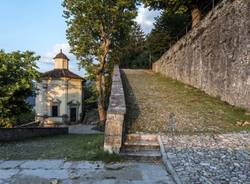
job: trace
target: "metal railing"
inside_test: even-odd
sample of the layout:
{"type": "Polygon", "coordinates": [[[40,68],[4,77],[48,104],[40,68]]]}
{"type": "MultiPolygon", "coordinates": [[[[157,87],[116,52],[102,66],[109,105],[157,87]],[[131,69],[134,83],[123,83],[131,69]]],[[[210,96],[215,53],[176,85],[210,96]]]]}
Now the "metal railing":
{"type": "Polygon", "coordinates": [[[32,125],[36,127],[38,127],[39,122],[35,121],[31,122],[25,124],[14,126],[14,128],[22,128],[31,127],[32,125]]]}

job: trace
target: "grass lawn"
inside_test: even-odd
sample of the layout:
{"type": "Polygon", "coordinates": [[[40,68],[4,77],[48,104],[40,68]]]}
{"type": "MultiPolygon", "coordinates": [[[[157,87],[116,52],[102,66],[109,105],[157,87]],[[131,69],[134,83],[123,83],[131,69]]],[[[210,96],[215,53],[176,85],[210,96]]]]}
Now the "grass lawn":
{"type": "Polygon", "coordinates": [[[8,143],[0,143],[0,159],[9,160],[35,159],[54,159],[77,160],[89,160],[94,161],[99,160],[107,162],[115,161],[119,161],[121,158],[117,155],[113,155],[103,151],[103,145],[104,135],[59,135],[61,136],[46,137],[36,138],[23,141],[14,142],[8,143]]]}
{"type": "Polygon", "coordinates": [[[159,133],[157,132],[169,133],[173,125],[177,133],[202,133],[206,132],[211,133],[219,133],[239,131],[245,130],[246,131],[250,131],[250,113],[243,109],[232,106],[224,102],[217,98],[211,97],[200,90],[184,84],[180,82],[163,76],[159,74],[156,74],[148,70],[124,70],[125,74],[123,77],[124,83],[127,87],[125,92],[126,96],[127,112],[125,119],[129,127],[129,132],[142,132],[159,133]],[[169,123],[170,113],[174,114],[174,123],[169,123]],[[244,122],[244,126],[241,126],[244,122]]]}

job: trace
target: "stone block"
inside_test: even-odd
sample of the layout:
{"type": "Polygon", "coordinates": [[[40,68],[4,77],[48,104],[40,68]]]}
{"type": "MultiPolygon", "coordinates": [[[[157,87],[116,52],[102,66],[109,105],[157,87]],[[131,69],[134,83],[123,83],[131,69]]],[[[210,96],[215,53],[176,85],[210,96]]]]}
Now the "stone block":
{"type": "Polygon", "coordinates": [[[11,160],[9,161],[5,161],[1,163],[0,164],[0,169],[13,169],[21,165],[24,161],[19,161],[11,160]]]}
{"type": "Polygon", "coordinates": [[[51,170],[45,169],[34,169],[32,170],[27,169],[23,170],[18,174],[21,175],[32,177],[30,176],[35,177],[36,177],[48,179],[65,179],[69,178],[69,172],[67,170],[55,169],[51,170]]]}
{"type": "MultiPolygon", "coordinates": [[[[4,169],[5,170],[0,169],[0,179],[10,179],[10,178],[15,175],[20,171],[17,169],[6,169],[8,170],[4,169]]],[[[0,181],[1,183],[1,180],[0,181]]]]}
{"type": "Polygon", "coordinates": [[[62,164],[63,166],[63,160],[46,160],[48,161],[44,160],[29,160],[31,161],[27,161],[22,164],[21,164],[20,168],[29,169],[54,169],[59,168],[62,164]]]}

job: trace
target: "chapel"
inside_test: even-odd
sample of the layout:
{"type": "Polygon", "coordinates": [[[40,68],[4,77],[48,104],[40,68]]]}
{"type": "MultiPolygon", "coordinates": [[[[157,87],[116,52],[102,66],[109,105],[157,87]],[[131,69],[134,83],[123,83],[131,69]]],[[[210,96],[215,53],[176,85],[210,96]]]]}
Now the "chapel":
{"type": "Polygon", "coordinates": [[[39,121],[42,126],[47,127],[76,123],[81,121],[83,117],[83,87],[84,79],[78,75],[69,70],[69,59],[61,50],[54,58],[54,69],[49,71],[42,74],[38,83],[37,81],[36,88],[37,92],[36,97],[36,103],[35,107],[36,113],[36,121],[39,121]]]}

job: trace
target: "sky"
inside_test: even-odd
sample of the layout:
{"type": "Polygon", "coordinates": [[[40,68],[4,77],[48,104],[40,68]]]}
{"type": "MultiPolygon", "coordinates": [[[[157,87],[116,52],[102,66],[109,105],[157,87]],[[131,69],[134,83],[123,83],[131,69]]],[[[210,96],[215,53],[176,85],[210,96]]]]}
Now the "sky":
{"type": "MultiPolygon", "coordinates": [[[[53,69],[54,65],[53,61],[53,57],[62,49],[65,54],[70,58],[70,70],[82,76],[84,75],[84,70],[79,70],[75,57],[69,52],[70,48],[67,42],[66,35],[65,35],[67,26],[66,25],[65,20],[62,16],[63,12],[63,7],[61,6],[62,0],[1,0],[0,9],[0,48],[8,52],[19,50],[21,51],[30,50],[41,56],[41,58],[38,62],[39,71],[44,72],[53,69]]],[[[142,6],[138,7],[138,15],[135,20],[140,24],[143,30],[146,34],[150,32],[153,27],[154,18],[159,15],[159,12],[150,11],[142,6]]]]}

